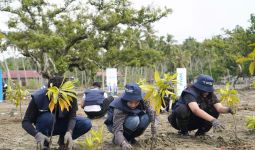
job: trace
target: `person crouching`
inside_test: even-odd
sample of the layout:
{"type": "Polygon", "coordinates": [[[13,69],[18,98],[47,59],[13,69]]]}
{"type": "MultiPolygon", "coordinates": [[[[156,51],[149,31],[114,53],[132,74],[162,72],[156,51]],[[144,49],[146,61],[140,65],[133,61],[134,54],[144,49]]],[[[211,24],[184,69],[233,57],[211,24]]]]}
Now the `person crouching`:
{"type": "Polygon", "coordinates": [[[231,108],[223,106],[215,95],[213,85],[214,81],[212,77],[207,75],[199,75],[193,84],[182,91],[182,93],[179,99],[173,107],[172,114],[168,118],[168,120],[173,127],[180,131],[178,132],[182,137],[186,137],[190,134],[187,132],[198,129],[195,134],[195,136],[202,136],[212,128],[212,127],[217,130],[223,130],[224,128],[220,121],[217,119],[220,113],[229,113],[233,114],[234,113],[231,108]]]}
{"type": "MultiPolygon", "coordinates": [[[[145,130],[147,128],[151,121],[154,117],[154,113],[147,103],[145,103],[143,99],[141,90],[139,86],[135,83],[130,83],[125,86],[125,91],[123,95],[119,98],[115,100],[110,104],[110,108],[108,112],[108,117],[104,124],[106,124],[109,131],[114,134],[113,141],[113,143],[120,146],[122,150],[130,149],[133,147],[130,145],[136,142],[135,137],[137,137],[141,135],[145,130]]],[[[150,126],[153,128],[151,128],[152,132],[156,133],[156,129],[154,126],[150,126]]]]}
{"type": "MultiPolygon", "coordinates": [[[[59,135],[58,143],[60,149],[67,148],[72,149],[73,145],[73,140],[76,139],[86,133],[91,129],[92,125],[90,120],[84,117],[76,116],[76,111],[78,110],[77,103],[77,99],[73,99],[69,111],[65,110],[62,112],[59,106],[56,107],[56,114],[54,115],[55,109],[52,114],[49,109],[49,100],[47,94],[47,88],[43,88],[38,90],[31,95],[32,98],[29,104],[22,122],[22,127],[26,132],[34,137],[38,145],[44,150],[49,150],[49,137],[51,133],[53,127],[53,123],[54,123],[53,136],[59,135]],[[54,121],[54,116],[56,120],[54,121]]],[[[59,76],[54,77],[50,78],[48,83],[48,87],[50,87],[50,83],[59,88],[62,83],[67,81],[63,77],[59,76]]]]}
{"type": "Polygon", "coordinates": [[[107,96],[107,93],[100,89],[101,88],[101,84],[98,82],[94,82],[92,86],[93,86],[92,88],[85,90],[83,98],[81,105],[81,108],[83,108],[85,113],[88,117],[88,118],[93,119],[102,117],[106,114],[110,104],[113,100],[114,98],[111,96],[107,96]]]}

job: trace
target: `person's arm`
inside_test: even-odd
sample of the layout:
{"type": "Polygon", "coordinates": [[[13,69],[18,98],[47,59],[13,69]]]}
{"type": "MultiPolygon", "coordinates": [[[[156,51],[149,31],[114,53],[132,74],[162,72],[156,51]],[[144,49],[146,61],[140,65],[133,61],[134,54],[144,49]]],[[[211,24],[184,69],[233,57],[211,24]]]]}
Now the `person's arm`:
{"type": "Polygon", "coordinates": [[[76,121],[75,117],[76,119],[76,111],[78,110],[77,101],[76,99],[73,99],[72,106],[70,109],[69,116],[69,120],[68,125],[67,132],[73,132],[74,126],[75,128],[76,121]]]}
{"type": "Polygon", "coordinates": [[[231,109],[231,108],[223,106],[220,102],[219,100],[215,94],[216,93],[212,93],[212,99],[213,105],[217,112],[222,113],[234,113],[231,109]]]}
{"type": "Polygon", "coordinates": [[[86,95],[84,94],[80,103],[80,106],[83,110],[85,106],[85,101],[86,95]]]}
{"type": "Polygon", "coordinates": [[[33,136],[35,136],[38,132],[33,125],[33,122],[35,122],[37,117],[38,111],[37,112],[37,107],[35,103],[34,99],[32,99],[29,104],[24,117],[22,121],[22,128],[28,133],[33,136]]]}
{"type": "Polygon", "coordinates": [[[198,102],[192,102],[188,103],[188,105],[190,109],[192,112],[193,113],[197,116],[207,121],[211,121],[210,122],[215,119],[214,117],[210,115],[206,112],[204,110],[200,109],[197,103],[198,102]]]}
{"type": "Polygon", "coordinates": [[[217,112],[222,113],[231,113],[231,109],[228,107],[223,106],[221,103],[217,103],[213,105],[214,107],[217,111],[217,112]]]}
{"type": "Polygon", "coordinates": [[[126,116],[126,114],[120,110],[116,109],[114,109],[113,114],[113,127],[114,139],[114,143],[120,146],[121,146],[123,142],[127,142],[127,141],[124,136],[123,134],[124,130],[123,131],[123,126],[126,116]]]}

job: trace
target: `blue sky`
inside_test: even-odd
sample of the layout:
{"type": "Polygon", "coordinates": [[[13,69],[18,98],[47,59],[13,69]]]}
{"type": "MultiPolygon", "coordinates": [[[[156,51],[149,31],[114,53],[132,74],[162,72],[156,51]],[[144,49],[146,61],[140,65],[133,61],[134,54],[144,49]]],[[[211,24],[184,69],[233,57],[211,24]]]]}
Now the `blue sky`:
{"type": "MultiPolygon", "coordinates": [[[[173,35],[175,40],[177,40],[179,44],[185,39],[189,37],[195,37],[198,41],[202,41],[206,38],[210,38],[215,35],[222,34],[222,29],[233,29],[237,25],[247,28],[251,24],[248,22],[251,14],[255,14],[255,0],[131,0],[134,4],[135,7],[139,7],[143,5],[150,5],[156,7],[165,7],[172,8],[173,12],[167,17],[160,20],[160,21],[153,24],[155,30],[156,30],[158,35],[165,35],[168,33],[173,35]]],[[[4,22],[8,21],[8,15],[0,13],[0,26],[1,30],[8,30],[4,22]]],[[[8,57],[8,55],[6,54],[3,56],[8,57]]]]}

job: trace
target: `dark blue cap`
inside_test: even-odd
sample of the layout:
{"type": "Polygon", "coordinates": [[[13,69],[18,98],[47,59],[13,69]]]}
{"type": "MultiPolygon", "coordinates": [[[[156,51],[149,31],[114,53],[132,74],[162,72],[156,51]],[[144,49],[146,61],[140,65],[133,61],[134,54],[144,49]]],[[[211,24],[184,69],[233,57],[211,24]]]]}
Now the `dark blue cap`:
{"type": "Polygon", "coordinates": [[[212,77],[211,76],[200,74],[202,75],[200,75],[196,78],[194,83],[193,86],[198,89],[202,91],[209,92],[213,92],[214,90],[213,85],[214,81],[212,77]]]}
{"type": "Polygon", "coordinates": [[[125,89],[125,91],[123,95],[122,94],[122,99],[126,101],[134,100],[139,101],[143,99],[142,96],[141,88],[140,88],[138,84],[134,83],[128,83],[125,87],[124,91],[125,89]]]}

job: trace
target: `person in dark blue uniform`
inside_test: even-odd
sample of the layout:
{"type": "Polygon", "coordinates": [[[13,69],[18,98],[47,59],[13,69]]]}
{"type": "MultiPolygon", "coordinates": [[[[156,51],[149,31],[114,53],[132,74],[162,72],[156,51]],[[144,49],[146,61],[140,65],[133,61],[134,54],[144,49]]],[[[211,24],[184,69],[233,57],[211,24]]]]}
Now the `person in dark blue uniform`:
{"type": "Polygon", "coordinates": [[[3,79],[2,84],[3,96],[3,100],[6,100],[7,87],[8,87],[4,80],[3,79]]]}
{"type": "MultiPolygon", "coordinates": [[[[145,103],[143,99],[141,90],[139,86],[135,83],[130,83],[125,86],[125,91],[123,95],[117,99],[113,101],[110,105],[110,108],[108,112],[108,117],[104,124],[106,124],[109,131],[114,134],[113,142],[121,147],[122,150],[130,149],[133,147],[130,145],[136,142],[135,137],[137,137],[141,135],[145,130],[148,126],[151,121],[154,117],[154,111],[149,107],[148,103],[145,103]]],[[[156,133],[156,129],[152,124],[151,128],[152,132],[156,133]]]]}
{"type": "MultiPolygon", "coordinates": [[[[49,110],[49,100],[46,94],[47,88],[43,88],[31,94],[32,98],[29,104],[24,117],[22,124],[23,129],[27,131],[31,135],[33,136],[42,149],[48,149],[49,143],[49,138],[48,138],[51,134],[52,127],[53,123],[53,119],[55,111],[54,110],[52,114],[49,110]]],[[[72,107],[69,108],[69,111],[65,110],[62,112],[58,106],[57,108],[56,121],[54,126],[53,135],[59,135],[58,143],[61,148],[66,147],[70,149],[72,148],[72,141],[77,138],[84,134],[90,130],[92,126],[90,120],[83,117],[76,116],[76,112],[78,109],[77,104],[77,100],[73,99],[71,103],[72,107]]],[[[50,78],[48,84],[48,88],[51,82],[53,86],[60,87],[64,77],[55,76],[57,77],[50,78]]]]}
{"type": "Polygon", "coordinates": [[[85,90],[81,106],[88,117],[88,118],[92,119],[95,118],[99,118],[105,115],[108,109],[110,104],[114,99],[112,96],[107,97],[107,93],[100,89],[101,88],[101,84],[98,82],[94,82],[92,86],[93,86],[92,88],[85,90]]]}
{"type": "Polygon", "coordinates": [[[184,137],[189,135],[187,131],[196,130],[195,136],[200,136],[205,135],[205,133],[209,131],[212,127],[215,129],[220,130],[225,129],[218,119],[220,113],[233,113],[230,107],[224,107],[219,101],[214,92],[213,84],[214,82],[213,78],[207,75],[199,75],[191,86],[186,88],[182,93],[178,101],[174,104],[173,108],[172,113],[168,118],[169,121],[172,126],[179,131],[178,133],[184,137]]]}

